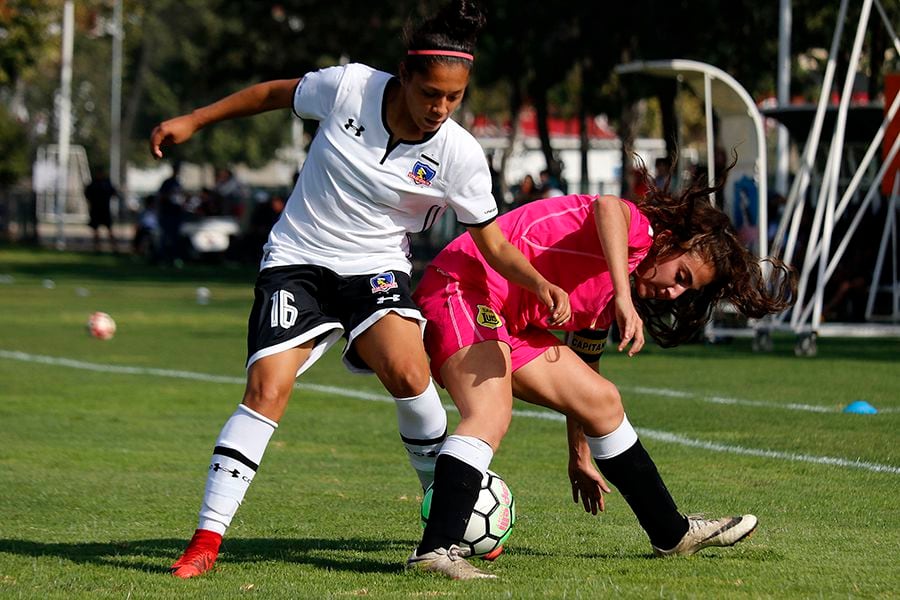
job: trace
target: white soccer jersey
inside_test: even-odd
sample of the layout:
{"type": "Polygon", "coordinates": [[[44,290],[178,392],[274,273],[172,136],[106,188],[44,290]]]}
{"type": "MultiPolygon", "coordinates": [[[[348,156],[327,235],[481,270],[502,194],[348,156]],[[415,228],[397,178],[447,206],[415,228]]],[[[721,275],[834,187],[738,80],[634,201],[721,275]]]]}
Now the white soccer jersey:
{"type": "Polygon", "coordinates": [[[389,147],[390,136],[384,104],[385,89],[392,76],[358,63],[309,73],[298,83],[294,98],[294,111],[299,117],[320,120],[320,126],[282,216],[270,233],[260,268],[308,263],[323,266],[343,275],[369,274],[388,270],[411,271],[407,233],[427,230],[450,205],[462,225],[486,224],[497,216],[497,207],[491,192],[491,181],[484,152],[474,138],[453,120],[446,121],[438,131],[419,141],[407,142],[402,140],[389,147]]]}

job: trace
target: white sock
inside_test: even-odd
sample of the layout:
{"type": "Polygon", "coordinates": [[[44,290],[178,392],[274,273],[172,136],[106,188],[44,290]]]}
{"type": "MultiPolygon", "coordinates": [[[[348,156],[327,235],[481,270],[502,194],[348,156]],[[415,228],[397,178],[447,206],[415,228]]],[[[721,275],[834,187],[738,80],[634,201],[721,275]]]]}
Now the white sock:
{"type": "Polygon", "coordinates": [[[627,415],[623,415],[623,421],[612,433],[597,437],[585,436],[593,457],[597,460],[602,460],[612,458],[626,451],[636,443],[638,438],[637,434],[627,419],[627,415]]]}
{"type": "Polygon", "coordinates": [[[478,438],[471,436],[458,435],[454,434],[447,437],[440,451],[440,454],[446,454],[455,458],[478,470],[483,476],[489,467],[493,456],[493,450],[489,444],[478,438]]]}
{"type": "Polygon", "coordinates": [[[277,423],[241,404],[224,425],[217,440],[209,469],[199,520],[198,528],[213,531],[223,535],[230,524],[257,470],[270,438],[277,427],[277,423]]]}
{"type": "Polygon", "coordinates": [[[446,437],[447,425],[447,416],[433,381],[429,381],[428,387],[419,395],[406,398],[394,398],[397,411],[398,427],[400,435],[408,454],[409,460],[419,479],[424,490],[433,482],[436,457],[446,437]]]}

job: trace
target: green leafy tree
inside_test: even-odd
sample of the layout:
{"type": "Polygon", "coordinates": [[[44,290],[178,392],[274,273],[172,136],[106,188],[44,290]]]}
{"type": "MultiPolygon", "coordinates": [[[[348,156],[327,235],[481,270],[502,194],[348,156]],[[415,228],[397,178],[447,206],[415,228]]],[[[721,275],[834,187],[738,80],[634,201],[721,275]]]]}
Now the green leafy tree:
{"type": "Polygon", "coordinates": [[[0,106],[0,186],[8,186],[16,183],[27,175],[29,170],[29,148],[22,142],[25,137],[25,129],[19,122],[8,113],[6,109],[0,106]]]}
{"type": "Polygon", "coordinates": [[[34,66],[48,50],[48,27],[52,21],[54,13],[62,4],[55,0],[11,0],[0,4],[0,86],[13,86],[29,68],[34,66]]]}

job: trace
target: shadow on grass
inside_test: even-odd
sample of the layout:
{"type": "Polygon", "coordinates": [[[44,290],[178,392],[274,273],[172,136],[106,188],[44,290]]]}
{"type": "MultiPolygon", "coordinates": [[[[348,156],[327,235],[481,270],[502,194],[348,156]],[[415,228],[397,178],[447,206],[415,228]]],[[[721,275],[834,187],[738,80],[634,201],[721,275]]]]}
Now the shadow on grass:
{"type": "MultiPolygon", "coordinates": [[[[574,551],[567,554],[566,556],[571,559],[592,559],[612,560],[623,559],[630,560],[648,558],[655,558],[652,552],[631,552],[627,553],[614,549],[607,551],[574,551]]],[[[506,552],[512,554],[536,558],[559,558],[558,553],[539,550],[529,546],[521,546],[517,545],[514,549],[506,552]]]]}
{"type": "MultiPolygon", "coordinates": [[[[248,563],[274,560],[304,564],[328,570],[370,573],[396,573],[402,571],[407,553],[416,543],[410,540],[322,539],[311,538],[227,538],[223,541],[219,562],[234,563],[248,563]],[[367,558],[359,554],[387,553],[397,556],[390,559],[367,558]]],[[[51,556],[76,563],[130,569],[150,573],[165,573],[185,548],[186,539],[152,539],[124,541],[59,543],[12,539],[0,539],[0,552],[31,557],[51,556]]]]}

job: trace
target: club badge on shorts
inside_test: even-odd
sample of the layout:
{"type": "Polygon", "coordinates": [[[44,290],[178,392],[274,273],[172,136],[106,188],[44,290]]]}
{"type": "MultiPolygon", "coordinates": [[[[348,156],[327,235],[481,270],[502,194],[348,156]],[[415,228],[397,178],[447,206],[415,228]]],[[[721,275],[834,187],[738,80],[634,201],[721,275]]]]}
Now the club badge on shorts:
{"type": "Polygon", "coordinates": [[[386,272],[373,276],[375,277],[370,278],[370,282],[373,294],[380,293],[384,293],[390,290],[398,287],[394,274],[391,272],[386,272]]]}
{"type": "Polygon", "coordinates": [[[416,184],[422,186],[431,186],[431,182],[436,175],[436,170],[421,161],[416,161],[412,169],[407,176],[416,184]]]}
{"type": "Polygon", "coordinates": [[[480,326],[491,329],[497,329],[502,325],[502,321],[499,316],[493,309],[488,306],[477,304],[478,312],[476,316],[476,321],[480,326]]]}

